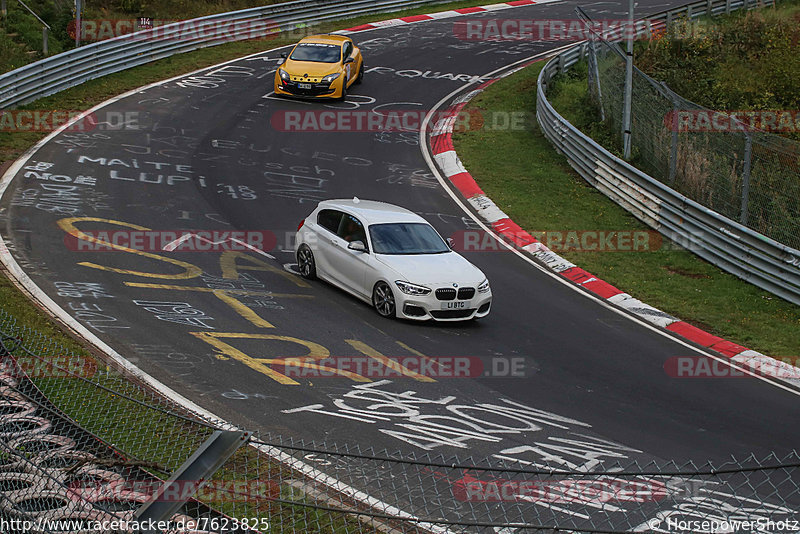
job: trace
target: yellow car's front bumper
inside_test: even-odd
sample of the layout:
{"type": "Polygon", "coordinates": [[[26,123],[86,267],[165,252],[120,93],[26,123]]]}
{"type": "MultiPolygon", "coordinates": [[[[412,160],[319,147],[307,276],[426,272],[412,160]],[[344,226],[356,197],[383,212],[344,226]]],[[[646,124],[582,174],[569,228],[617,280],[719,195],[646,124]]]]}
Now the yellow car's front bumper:
{"type": "Polygon", "coordinates": [[[276,73],[274,84],[274,91],[276,95],[292,96],[296,97],[313,99],[342,98],[343,92],[343,81],[336,80],[331,84],[313,83],[293,82],[283,82],[276,73]]]}

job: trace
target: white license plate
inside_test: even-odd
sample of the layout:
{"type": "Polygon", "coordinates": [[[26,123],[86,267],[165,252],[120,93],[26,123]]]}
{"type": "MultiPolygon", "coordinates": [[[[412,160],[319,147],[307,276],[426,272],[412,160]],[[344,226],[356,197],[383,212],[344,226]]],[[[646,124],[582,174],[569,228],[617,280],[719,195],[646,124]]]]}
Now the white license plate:
{"type": "Polygon", "coordinates": [[[471,301],[449,301],[441,303],[441,310],[461,310],[470,308],[471,301]]]}
{"type": "Polygon", "coordinates": [[[312,88],[312,84],[306,83],[299,83],[298,86],[301,89],[310,89],[312,88]]]}

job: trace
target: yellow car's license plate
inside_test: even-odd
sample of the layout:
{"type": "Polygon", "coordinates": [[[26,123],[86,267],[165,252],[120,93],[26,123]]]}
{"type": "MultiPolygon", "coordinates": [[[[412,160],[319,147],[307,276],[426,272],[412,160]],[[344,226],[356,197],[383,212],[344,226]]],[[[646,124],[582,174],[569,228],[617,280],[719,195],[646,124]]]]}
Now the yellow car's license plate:
{"type": "Polygon", "coordinates": [[[299,83],[298,86],[301,89],[311,89],[312,87],[312,85],[308,83],[299,83]]]}

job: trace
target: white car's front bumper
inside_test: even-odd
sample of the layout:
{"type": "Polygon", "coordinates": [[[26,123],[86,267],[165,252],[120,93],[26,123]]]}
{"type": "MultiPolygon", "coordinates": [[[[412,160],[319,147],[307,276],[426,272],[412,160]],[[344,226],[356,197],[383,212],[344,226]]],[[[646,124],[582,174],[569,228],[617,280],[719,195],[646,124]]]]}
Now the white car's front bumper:
{"type": "Polygon", "coordinates": [[[470,288],[465,287],[456,289],[450,286],[431,287],[432,291],[428,295],[422,296],[409,295],[401,291],[398,287],[394,285],[393,290],[395,296],[397,317],[416,320],[460,321],[484,317],[489,314],[491,308],[492,294],[491,290],[481,294],[474,287],[470,288]],[[458,298],[459,296],[466,297],[464,291],[470,289],[475,290],[470,298],[458,298]],[[445,293],[452,294],[454,289],[456,293],[455,298],[449,298],[445,293]]]}

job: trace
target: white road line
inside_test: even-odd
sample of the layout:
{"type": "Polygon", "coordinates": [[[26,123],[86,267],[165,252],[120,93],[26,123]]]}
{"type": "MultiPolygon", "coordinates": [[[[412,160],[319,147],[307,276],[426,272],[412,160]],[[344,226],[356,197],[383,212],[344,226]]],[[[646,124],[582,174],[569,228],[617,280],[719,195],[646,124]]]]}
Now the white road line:
{"type": "Polygon", "coordinates": [[[242,241],[236,238],[228,238],[217,241],[211,240],[191,232],[185,234],[165,245],[162,249],[164,251],[172,252],[183,243],[191,239],[195,239],[202,242],[213,245],[219,245],[229,242],[233,242],[265,257],[275,260],[276,258],[270,254],[260,249],[242,241]]]}

